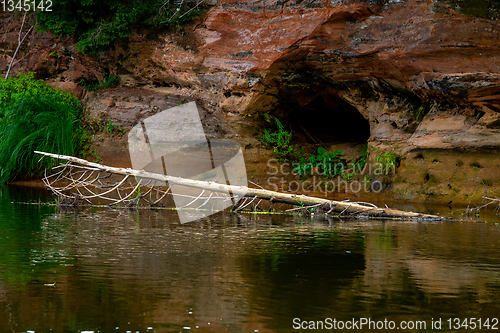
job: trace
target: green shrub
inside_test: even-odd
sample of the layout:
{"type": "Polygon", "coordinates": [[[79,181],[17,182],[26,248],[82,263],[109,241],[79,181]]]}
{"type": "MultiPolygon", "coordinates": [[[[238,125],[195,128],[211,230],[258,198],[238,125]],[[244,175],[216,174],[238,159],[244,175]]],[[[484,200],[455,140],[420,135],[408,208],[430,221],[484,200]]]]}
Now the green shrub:
{"type": "Polygon", "coordinates": [[[19,73],[18,77],[9,77],[6,81],[4,78],[0,78],[0,116],[1,118],[6,107],[16,102],[22,100],[25,96],[34,95],[42,95],[55,98],[70,108],[78,108],[80,103],[73,95],[67,92],[57,89],[45,84],[43,80],[37,80],[33,77],[35,73],[29,72],[27,73],[19,73]]]}
{"type": "Polygon", "coordinates": [[[451,4],[453,8],[466,15],[494,20],[500,20],[500,0],[440,0],[441,2],[445,2],[451,4]]]}
{"type": "Polygon", "coordinates": [[[78,151],[81,143],[81,132],[79,120],[81,113],[81,109],[76,102],[70,103],[73,107],[68,107],[67,99],[51,92],[47,94],[25,95],[2,109],[3,117],[0,121],[0,184],[20,177],[24,178],[38,176],[40,171],[53,166],[56,162],[46,157],[39,163],[41,156],[32,153],[36,150],[60,154],[73,155],[78,151]]]}
{"type": "Polygon", "coordinates": [[[184,1],[180,2],[159,0],[138,0],[129,2],[114,0],[53,0],[52,12],[41,11],[36,14],[41,30],[50,31],[56,35],[61,36],[75,35],[80,39],[77,47],[82,53],[96,54],[112,45],[117,40],[129,37],[131,33],[131,29],[135,27],[148,28],[155,28],[165,26],[178,25],[190,20],[194,16],[199,15],[203,9],[190,1],[184,1]]]}

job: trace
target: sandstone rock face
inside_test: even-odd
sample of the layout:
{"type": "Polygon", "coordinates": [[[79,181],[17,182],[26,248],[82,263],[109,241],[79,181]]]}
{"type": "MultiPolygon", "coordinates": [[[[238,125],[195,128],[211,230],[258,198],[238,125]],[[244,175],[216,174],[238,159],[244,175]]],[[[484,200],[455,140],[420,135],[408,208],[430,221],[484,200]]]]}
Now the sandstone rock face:
{"type": "MultiPolygon", "coordinates": [[[[92,57],[83,55],[76,51],[73,38],[60,39],[46,32],[42,33],[33,28],[29,35],[27,35],[14,60],[9,76],[21,72],[31,71],[36,73],[36,77],[42,79],[53,79],[50,83],[55,86],[73,91],[79,97],[83,97],[83,90],[80,84],[82,80],[102,80],[104,70],[97,60],[92,57]]],[[[22,17],[5,12],[0,14],[0,73],[5,74],[11,61],[18,44],[18,37],[22,22],[22,17]]],[[[35,23],[34,18],[28,15],[21,35],[21,39],[35,23]]]]}
{"type": "Polygon", "coordinates": [[[336,141],[350,133],[346,140],[362,141],[368,136],[372,144],[398,142],[411,148],[458,148],[499,146],[500,78],[500,31],[498,21],[471,17],[460,13],[446,1],[316,1],[298,4],[290,2],[222,1],[191,28],[172,34],[165,34],[161,42],[146,42],[137,36],[128,46],[133,52],[127,53],[118,47],[109,57],[116,69],[125,68],[138,83],[175,87],[188,91],[214,110],[252,117],[262,112],[274,114],[293,124],[299,117],[315,119],[304,125],[306,132],[316,132],[314,123],[330,123],[330,128],[320,129],[318,135],[328,141],[336,141]],[[340,134],[328,137],[328,131],[340,134]],[[369,125],[364,124],[360,114],[369,125]]]}
{"type": "MultiPolygon", "coordinates": [[[[320,98],[324,101],[315,104],[328,109],[328,100],[341,99],[357,110],[370,123],[370,139],[373,143],[388,141],[407,143],[410,147],[427,148],[479,147],[500,145],[499,132],[496,125],[500,102],[500,30],[497,21],[474,18],[461,14],[441,1],[389,1],[385,3],[338,1],[317,3],[315,8],[287,5],[280,8],[268,3],[263,8],[252,2],[233,4],[229,2],[209,12],[202,26],[194,30],[200,41],[199,49],[204,58],[202,65],[209,71],[222,71],[233,75],[240,74],[240,80],[225,81],[226,89],[240,96],[222,98],[221,106],[228,110],[235,104],[240,113],[277,112],[285,117],[298,108],[304,110],[320,98]]],[[[326,119],[331,110],[310,115],[326,119]]],[[[351,109],[344,107],[344,113],[351,109]]]]}
{"type": "MultiPolygon", "coordinates": [[[[184,96],[164,93],[165,91],[156,91],[132,88],[118,88],[93,92],[87,95],[84,101],[86,110],[85,115],[87,123],[102,127],[109,121],[113,123],[114,127],[119,127],[126,131],[130,130],[134,126],[141,120],[152,116],[159,112],[194,100],[194,98],[189,98],[184,96]]],[[[198,109],[205,132],[210,137],[221,137],[230,136],[234,133],[224,130],[230,128],[225,119],[216,114],[212,114],[202,107],[198,105],[198,109]]]]}

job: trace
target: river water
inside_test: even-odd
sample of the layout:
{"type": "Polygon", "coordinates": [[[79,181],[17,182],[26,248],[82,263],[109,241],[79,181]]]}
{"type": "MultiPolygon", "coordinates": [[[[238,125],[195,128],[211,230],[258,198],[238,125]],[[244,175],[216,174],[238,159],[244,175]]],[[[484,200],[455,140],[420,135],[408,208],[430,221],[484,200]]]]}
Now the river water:
{"type": "Polygon", "coordinates": [[[286,215],[263,215],[220,213],[198,221],[181,225],[177,220],[175,211],[125,210],[86,208],[62,211],[56,207],[22,203],[53,200],[42,190],[0,187],[0,332],[292,332],[299,328],[316,328],[323,324],[325,328],[342,323],[345,327],[336,331],[381,331],[365,325],[380,325],[384,320],[395,325],[416,325],[413,321],[425,322],[425,328],[421,326],[403,331],[464,331],[464,319],[470,324],[481,318],[482,331],[499,330],[500,303],[500,219],[494,214],[481,216],[486,222],[457,222],[329,221],[286,215]],[[363,321],[365,326],[348,330],[345,326],[363,321]]]}

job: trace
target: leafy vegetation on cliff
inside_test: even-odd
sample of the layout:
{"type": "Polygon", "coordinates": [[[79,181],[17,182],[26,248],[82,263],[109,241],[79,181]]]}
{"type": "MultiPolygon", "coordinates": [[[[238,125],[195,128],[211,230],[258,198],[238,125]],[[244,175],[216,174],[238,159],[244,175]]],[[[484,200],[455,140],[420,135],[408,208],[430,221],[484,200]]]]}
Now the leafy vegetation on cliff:
{"type": "Polygon", "coordinates": [[[67,92],[55,89],[44,84],[42,80],[33,80],[33,73],[24,75],[20,74],[18,78],[0,79],[0,87],[4,87],[0,92],[0,184],[21,177],[27,177],[36,176],[38,171],[52,166],[54,162],[49,159],[44,159],[39,163],[40,157],[32,152],[36,150],[69,155],[73,155],[78,151],[81,144],[81,136],[80,119],[82,108],[77,98],[67,92]]]}
{"type": "Polygon", "coordinates": [[[80,81],[80,85],[90,91],[95,91],[104,88],[112,88],[118,86],[120,82],[121,78],[117,75],[115,75],[111,73],[108,75],[105,74],[102,80],[98,82],[81,79],[80,81]]]}
{"type": "MultiPolygon", "coordinates": [[[[292,132],[286,130],[280,121],[276,118],[272,117],[275,121],[278,128],[277,131],[269,131],[265,128],[264,133],[261,137],[261,141],[264,148],[272,149],[274,154],[278,159],[280,161],[286,161],[291,159],[294,155],[294,146],[290,144],[292,136],[292,132]]],[[[267,116],[266,120],[270,121],[271,117],[265,114],[267,116]]]]}
{"type": "MultiPolygon", "coordinates": [[[[359,157],[354,160],[349,161],[343,154],[343,150],[336,150],[330,153],[324,146],[316,147],[318,149],[307,155],[304,153],[305,147],[300,147],[291,143],[293,135],[291,130],[286,130],[284,125],[275,117],[263,114],[266,121],[271,123],[271,118],[275,120],[277,128],[275,131],[264,129],[264,133],[261,137],[262,148],[272,149],[273,153],[277,160],[293,166],[292,174],[303,177],[320,176],[327,178],[341,177],[350,182],[355,181],[361,182],[366,186],[370,185],[374,179],[369,175],[373,175],[383,179],[384,183],[388,183],[392,182],[391,175],[395,174],[400,162],[400,157],[395,154],[392,150],[383,151],[367,144],[363,148],[359,157]],[[368,170],[364,171],[364,169],[368,162],[368,170]]],[[[380,180],[376,181],[383,186],[380,180]]],[[[330,190],[325,186],[325,191],[330,190]]]]}
{"type": "Polygon", "coordinates": [[[500,19],[500,0],[440,0],[440,1],[449,3],[454,6],[455,9],[464,14],[469,16],[496,20],[500,19]]]}
{"type": "Polygon", "coordinates": [[[84,53],[96,54],[110,46],[117,40],[129,37],[134,27],[149,28],[155,28],[175,25],[179,25],[190,20],[194,16],[199,15],[202,11],[201,2],[185,1],[143,0],[129,1],[107,0],[102,1],[94,0],[53,0],[53,12],[38,12],[37,18],[42,30],[47,30],[59,36],[65,36],[74,35],[79,37],[78,50],[84,53]]]}

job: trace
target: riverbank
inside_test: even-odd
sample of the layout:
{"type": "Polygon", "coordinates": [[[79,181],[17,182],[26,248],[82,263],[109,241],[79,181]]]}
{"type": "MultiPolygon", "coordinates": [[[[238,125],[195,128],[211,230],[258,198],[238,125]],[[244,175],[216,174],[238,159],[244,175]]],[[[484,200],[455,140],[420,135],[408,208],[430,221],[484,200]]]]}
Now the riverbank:
{"type": "MultiPolygon", "coordinates": [[[[223,1],[181,28],[161,31],[133,31],[132,35],[94,57],[77,52],[75,38],[59,39],[47,32],[34,31],[27,38],[13,64],[12,73],[31,71],[51,85],[73,91],[84,104],[84,126],[92,127],[85,151],[89,160],[100,159],[106,164],[121,167],[131,167],[127,144],[127,133],[139,121],[175,105],[196,100],[206,137],[235,140],[241,145],[249,180],[265,188],[333,198],[375,199],[381,195],[407,201],[470,204],[481,203],[483,196],[500,197],[500,165],[496,158],[500,149],[500,37],[495,17],[469,13],[448,1],[399,1],[380,5],[348,1],[329,3],[317,2],[261,8],[259,3],[251,1],[235,4],[223,1]],[[344,160],[354,162],[364,158],[363,151],[368,145],[367,164],[374,167],[382,153],[391,154],[395,169],[378,175],[366,170],[340,177],[325,178],[315,170],[308,176],[292,175],[287,167],[281,168],[273,160],[276,156],[262,145],[261,136],[265,128],[272,128],[267,116],[277,117],[293,135],[292,143],[304,148],[309,155],[321,146],[329,152],[342,150],[344,160]],[[101,82],[111,74],[121,77],[119,87],[90,91],[87,84],[101,82]]],[[[3,13],[0,17],[0,70],[5,72],[16,47],[22,18],[3,13]]]]}

